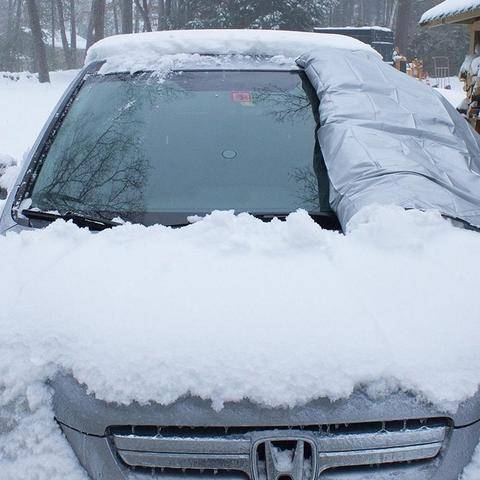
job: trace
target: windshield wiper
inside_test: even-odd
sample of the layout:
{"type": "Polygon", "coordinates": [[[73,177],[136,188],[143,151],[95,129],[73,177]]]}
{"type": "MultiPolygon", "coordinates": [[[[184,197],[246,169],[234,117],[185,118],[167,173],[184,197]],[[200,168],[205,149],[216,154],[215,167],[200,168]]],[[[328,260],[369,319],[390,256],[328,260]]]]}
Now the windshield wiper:
{"type": "Polygon", "coordinates": [[[81,213],[69,211],[63,214],[32,209],[25,209],[21,211],[24,216],[30,219],[35,219],[49,221],[54,221],[58,219],[62,219],[70,222],[70,220],[78,226],[82,227],[86,227],[92,230],[99,231],[121,225],[120,223],[102,218],[88,215],[81,213]]]}

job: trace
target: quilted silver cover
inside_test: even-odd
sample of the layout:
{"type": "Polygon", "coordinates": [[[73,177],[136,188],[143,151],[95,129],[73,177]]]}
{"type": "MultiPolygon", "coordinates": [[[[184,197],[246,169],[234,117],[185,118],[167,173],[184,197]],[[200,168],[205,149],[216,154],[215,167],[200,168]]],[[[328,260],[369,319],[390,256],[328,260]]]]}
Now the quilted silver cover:
{"type": "Polygon", "coordinates": [[[331,182],[330,201],[344,229],[352,217],[363,207],[373,204],[392,204],[422,210],[437,210],[446,216],[461,220],[476,227],[480,227],[480,137],[460,114],[435,90],[385,64],[374,52],[338,50],[333,48],[305,54],[296,60],[304,68],[320,99],[319,111],[321,126],[318,135],[331,182]]]}

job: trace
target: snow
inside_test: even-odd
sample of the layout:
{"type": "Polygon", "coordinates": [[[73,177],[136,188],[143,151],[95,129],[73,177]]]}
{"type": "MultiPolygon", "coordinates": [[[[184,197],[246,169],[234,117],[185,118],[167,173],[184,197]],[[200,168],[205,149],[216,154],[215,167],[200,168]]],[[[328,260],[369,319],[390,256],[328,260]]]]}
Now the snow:
{"type": "Polygon", "coordinates": [[[422,24],[445,19],[449,17],[465,13],[468,13],[480,8],[480,0],[446,0],[432,8],[424,13],[419,23],[422,24]]]}
{"type": "Polygon", "coordinates": [[[0,72],[0,103],[1,107],[0,118],[0,153],[9,155],[20,161],[24,154],[32,145],[53,108],[68,85],[73,79],[77,72],[76,70],[51,73],[52,84],[39,84],[35,76],[26,73],[22,74],[12,74],[0,72]],[[16,81],[11,79],[16,77],[16,81]]]}
{"type": "MultiPolygon", "coordinates": [[[[460,108],[466,99],[466,93],[463,88],[464,84],[460,80],[458,77],[450,77],[446,83],[446,84],[450,85],[451,89],[441,88],[435,88],[436,92],[437,91],[443,96],[456,108],[460,108]]],[[[436,84],[436,79],[430,79],[430,83],[436,84]]]]}
{"type": "MultiPolygon", "coordinates": [[[[8,235],[0,239],[3,262],[0,286],[5,302],[0,313],[2,348],[0,352],[0,417],[7,417],[13,405],[20,412],[10,434],[0,436],[0,452],[8,450],[5,471],[23,462],[41,462],[36,450],[50,452],[44,442],[58,442],[44,382],[58,370],[69,371],[100,398],[121,403],[158,401],[167,405],[187,393],[211,400],[213,408],[220,409],[224,402],[246,398],[269,406],[298,405],[316,397],[347,398],[356,387],[372,388],[377,396],[399,389],[415,392],[419,397],[451,412],[460,402],[474,394],[480,382],[480,335],[476,280],[480,266],[480,238],[477,233],[456,229],[435,213],[406,212],[396,207],[370,208],[354,220],[346,236],[320,229],[303,211],[290,215],[286,222],[264,223],[248,215],[217,212],[185,229],[125,225],[96,235],[61,220],[44,230],[8,235]],[[12,437],[23,439],[25,424],[38,421],[53,435],[12,449],[12,437]],[[27,413],[19,407],[27,402],[27,413]]],[[[71,463],[64,447],[61,461],[71,463]]]]}
{"type": "Polygon", "coordinates": [[[93,62],[106,60],[106,64],[102,69],[103,74],[114,71],[132,71],[144,69],[157,70],[159,60],[163,69],[163,64],[161,57],[168,55],[199,54],[280,56],[294,58],[305,52],[318,48],[330,47],[343,49],[368,51],[377,54],[371,47],[355,39],[341,35],[324,34],[305,32],[295,32],[271,30],[235,30],[190,30],[150,32],[126,35],[119,35],[106,38],[93,45],[87,52],[85,64],[93,62]]]}
{"type": "Polygon", "coordinates": [[[460,480],[478,480],[480,476],[480,444],[476,449],[473,456],[471,463],[465,468],[460,480]]]}
{"type": "MultiPolygon", "coordinates": [[[[52,42],[52,34],[51,30],[47,30],[46,28],[42,28],[42,34],[43,40],[47,45],[51,46],[52,42]]],[[[87,40],[79,35],[76,35],[77,47],[78,50],[87,50],[87,40]]],[[[60,31],[56,30],[54,38],[55,42],[55,48],[62,48],[62,36],[60,31]]],[[[66,35],[69,46],[72,35],[70,30],[65,30],[65,35],[66,35]]],[[[20,27],[24,32],[29,33],[31,32],[30,28],[26,27],[20,27]]]]}
{"type": "MultiPolygon", "coordinates": [[[[76,35],[76,46],[78,50],[86,50],[87,40],[83,37],[76,35]]],[[[56,30],[54,39],[56,48],[62,48],[62,42],[61,33],[56,30]]],[[[44,39],[48,45],[51,45],[52,39],[51,31],[43,29],[42,31],[43,33],[44,39]]],[[[65,31],[66,35],[68,44],[70,45],[71,37],[71,32],[68,30],[65,31]]]]}
{"type": "Polygon", "coordinates": [[[459,108],[463,105],[466,99],[465,93],[463,90],[449,89],[438,88],[437,91],[449,101],[455,108],[459,108]]]}
{"type": "MultiPolygon", "coordinates": [[[[126,225],[96,234],[59,220],[46,229],[0,237],[1,264],[0,291],[4,300],[0,313],[0,468],[2,480],[86,480],[54,420],[47,380],[60,370],[71,372],[99,398],[122,403],[155,401],[168,404],[187,392],[211,400],[213,408],[220,409],[224,402],[244,398],[272,406],[301,404],[315,397],[346,398],[358,387],[373,395],[384,395],[398,389],[409,391],[445,410],[454,411],[460,402],[474,394],[480,383],[480,332],[477,279],[480,266],[480,238],[477,233],[456,229],[434,212],[423,213],[386,206],[364,210],[352,221],[346,236],[320,229],[302,210],[289,216],[286,222],[264,223],[248,215],[218,212],[183,229],[126,225]]],[[[18,158],[31,144],[48,114],[75,72],[53,74],[51,85],[39,85],[34,79],[0,80],[1,124],[0,151],[18,158]]],[[[462,480],[478,480],[480,468],[480,449],[462,480]]],[[[3,154],[3,164],[12,160],[3,154]]]]}
{"type": "MultiPolygon", "coordinates": [[[[346,30],[369,30],[367,31],[373,30],[385,32],[391,32],[393,31],[389,28],[380,26],[364,26],[360,27],[350,26],[347,26],[343,27],[325,27],[325,29],[346,30]]],[[[317,31],[321,31],[323,27],[319,27],[314,29],[317,31]]]]}
{"type": "MultiPolygon", "coordinates": [[[[83,37],[77,34],[76,37],[76,48],[79,50],[86,50],[87,40],[83,37]]],[[[48,45],[52,45],[52,32],[47,29],[42,29],[42,35],[44,42],[48,45]]],[[[60,31],[56,30],[54,38],[56,48],[62,48],[62,39],[60,31]]],[[[68,44],[70,45],[71,37],[71,30],[65,30],[66,35],[68,44]]],[[[27,27],[20,27],[25,32],[30,33],[31,29],[27,27]]]]}

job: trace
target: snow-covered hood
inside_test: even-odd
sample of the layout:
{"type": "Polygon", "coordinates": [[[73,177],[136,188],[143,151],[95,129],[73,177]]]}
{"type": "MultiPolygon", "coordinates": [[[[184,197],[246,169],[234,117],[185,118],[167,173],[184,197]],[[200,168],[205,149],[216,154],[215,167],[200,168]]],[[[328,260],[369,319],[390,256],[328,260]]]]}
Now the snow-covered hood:
{"type": "MultiPolygon", "coordinates": [[[[315,399],[344,400],[347,409],[354,391],[361,391],[376,405],[394,404],[388,395],[400,391],[413,393],[417,399],[432,403],[437,411],[455,415],[456,409],[476,392],[480,383],[480,329],[477,279],[480,268],[480,237],[476,233],[455,228],[435,213],[407,212],[397,206],[366,209],[353,220],[346,235],[320,229],[304,211],[293,214],[284,222],[264,223],[250,216],[219,212],[184,229],[127,225],[96,234],[61,221],[43,230],[9,233],[0,239],[2,262],[0,289],[4,301],[0,310],[0,425],[5,433],[0,436],[0,457],[5,459],[6,478],[14,478],[18,468],[41,467],[44,458],[53,457],[58,478],[83,478],[72,474],[75,464],[53,421],[50,392],[44,383],[59,373],[68,372],[98,399],[128,405],[135,401],[146,407],[147,403],[172,404],[187,395],[204,399],[204,405],[219,411],[226,404],[246,399],[266,407],[300,407],[315,399]],[[39,433],[32,441],[32,424],[39,433]]],[[[478,404],[471,404],[460,416],[469,422],[478,416],[478,404]]],[[[47,469],[39,478],[53,478],[47,469]]]]}
{"type": "Polygon", "coordinates": [[[357,217],[347,236],[321,229],[306,213],[292,214],[286,222],[264,223],[246,214],[217,213],[185,229],[128,225],[96,234],[60,221],[44,230],[8,234],[0,239],[3,257],[0,290],[9,301],[2,306],[0,322],[4,360],[0,362],[3,396],[17,393],[59,369],[69,371],[101,399],[128,404],[134,400],[167,404],[188,393],[213,401],[214,407],[244,398],[270,406],[296,406],[318,397],[346,398],[362,384],[376,395],[399,389],[413,392],[449,412],[477,391],[480,380],[480,324],[475,279],[480,266],[480,238],[477,233],[456,229],[436,215],[387,207],[372,209],[357,217]]]}

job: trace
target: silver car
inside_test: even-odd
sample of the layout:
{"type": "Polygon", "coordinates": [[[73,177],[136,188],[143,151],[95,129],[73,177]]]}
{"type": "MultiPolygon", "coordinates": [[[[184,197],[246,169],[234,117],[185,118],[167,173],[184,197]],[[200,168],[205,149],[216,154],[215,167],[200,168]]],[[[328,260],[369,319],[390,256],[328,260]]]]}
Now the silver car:
{"type": "MultiPolygon", "coordinates": [[[[60,217],[96,231],[117,225],[118,218],[147,225],[159,223],[179,228],[189,223],[191,215],[203,215],[216,209],[244,210],[266,221],[304,207],[323,228],[341,229],[329,202],[329,181],[316,133],[319,127],[317,94],[300,67],[265,57],[227,59],[218,56],[206,69],[205,63],[188,62],[161,80],[150,72],[98,74],[102,62],[91,63],[83,69],[57,106],[38,139],[9,198],[0,221],[0,232],[42,228],[60,217]]],[[[374,400],[358,389],[349,399],[333,402],[323,398],[295,408],[269,408],[246,401],[227,403],[221,411],[214,411],[209,402],[187,396],[166,407],[161,404],[120,406],[97,399],[66,372],[53,380],[55,418],[83,466],[93,480],[148,479],[177,480],[228,479],[275,480],[364,480],[455,480],[469,462],[480,437],[480,395],[463,404],[455,415],[448,415],[404,392],[374,400]]]]}

